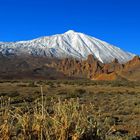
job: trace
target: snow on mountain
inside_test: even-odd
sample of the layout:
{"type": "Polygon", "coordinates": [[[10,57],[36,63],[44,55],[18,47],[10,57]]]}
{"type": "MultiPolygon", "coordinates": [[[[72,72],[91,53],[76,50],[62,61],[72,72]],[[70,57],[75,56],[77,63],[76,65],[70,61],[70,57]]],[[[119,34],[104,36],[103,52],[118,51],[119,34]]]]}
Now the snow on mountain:
{"type": "Polygon", "coordinates": [[[124,51],[119,48],[116,47],[105,42],[90,36],[86,35],[82,33],[78,33],[71,30],[69,31],[68,31],[63,34],[59,34],[51,36],[38,38],[33,40],[28,41],[10,42],[0,42],[0,53],[7,55],[13,54],[16,55],[27,54],[35,56],[44,56],[60,58],[72,57],[80,59],[86,59],[89,54],[93,54],[95,58],[99,60],[104,63],[110,62],[116,58],[122,63],[126,62],[133,58],[135,55],[124,51]]]}

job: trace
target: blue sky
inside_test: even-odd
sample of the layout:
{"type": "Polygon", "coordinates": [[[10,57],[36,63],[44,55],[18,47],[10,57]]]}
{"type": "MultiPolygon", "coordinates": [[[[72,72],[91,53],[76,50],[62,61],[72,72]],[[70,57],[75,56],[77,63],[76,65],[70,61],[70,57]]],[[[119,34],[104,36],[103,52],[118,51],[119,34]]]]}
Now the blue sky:
{"type": "Polygon", "coordinates": [[[90,35],[91,35],[112,44],[117,46],[125,50],[133,53],[140,54],[140,47],[139,43],[140,37],[140,0],[0,0],[0,41],[10,41],[27,40],[35,38],[42,36],[51,35],[58,33],[63,33],[70,29],[90,35]]]}

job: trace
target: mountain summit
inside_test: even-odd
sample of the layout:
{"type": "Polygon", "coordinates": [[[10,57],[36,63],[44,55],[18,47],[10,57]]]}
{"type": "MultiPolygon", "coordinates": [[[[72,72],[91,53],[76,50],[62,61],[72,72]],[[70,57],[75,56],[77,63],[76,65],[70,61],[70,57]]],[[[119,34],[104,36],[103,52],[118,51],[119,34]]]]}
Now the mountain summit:
{"type": "Polygon", "coordinates": [[[109,44],[110,43],[105,42],[93,37],[86,35],[85,34],[76,32],[72,30],[69,30],[63,34],[59,34],[51,36],[43,37],[32,40],[27,41],[11,42],[0,42],[0,52],[4,55],[20,55],[24,54],[35,56],[43,56],[59,58],[63,58],[70,57],[80,59],[86,59],[89,54],[91,54],[97,59],[103,63],[107,63],[112,61],[116,58],[120,63],[124,63],[132,59],[135,55],[124,51],[119,48],[109,44]]]}

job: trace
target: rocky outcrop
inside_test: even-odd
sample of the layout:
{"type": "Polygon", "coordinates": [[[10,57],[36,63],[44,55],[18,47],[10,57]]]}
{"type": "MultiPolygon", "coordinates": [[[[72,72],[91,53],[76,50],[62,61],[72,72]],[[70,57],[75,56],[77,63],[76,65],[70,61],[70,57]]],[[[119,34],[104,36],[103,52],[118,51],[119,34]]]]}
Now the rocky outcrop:
{"type": "Polygon", "coordinates": [[[140,64],[140,57],[139,56],[135,56],[132,60],[128,61],[125,65],[125,69],[128,69],[132,67],[136,66],[140,64]]]}
{"type": "Polygon", "coordinates": [[[88,78],[92,79],[90,78],[94,77],[97,74],[99,74],[103,72],[102,70],[103,68],[103,64],[99,61],[95,59],[92,55],[89,55],[87,59],[87,60],[82,61],[74,59],[68,58],[62,60],[57,64],[53,65],[56,69],[70,76],[88,78]]]}
{"type": "Polygon", "coordinates": [[[114,59],[111,63],[105,64],[103,69],[104,73],[108,74],[119,71],[124,68],[124,64],[120,64],[117,59],[114,59]]]}
{"type": "Polygon", "coordinates": [[[132,60],[124,64],[120,64],[118,60],[116,59],[115,59],[110,63],[105,64],[96,59],[93,55],[89,55],[86,60],[79,60],[72,58],[67,58],[59,60],[60,59],[51,59],[43,57],[33,57],[25,56],[21,57],[17,56],[11,56],[7,57],[0,54],[0,67],[1,65],[0,74],[0,79],[18,79],[23,78],[28,79],[32,78],[33,79],[55,79],[72,78],[76,79],[81,78],[86,78],[94,80],[109,80],[122,79],[135,80],[140,80],[140,58],[139,56],[135,56],[132,60]]]}
{"type": "Polygon", "coordinates": [[[89,55],[87,58],[87,60],[83,60],[83,61],[70,58],[68,58],[61,60],[56,64],[56,63],[52,65],[51,66],[56,68],[57,70],[62,72],[67,75],[71,77],[75,77],[88,78],[94,80],[114,80],[118,78],[123,77],[124,79],[123,73],[125,70],[125,74],[128,70],[129,72],[129,68],[132,67],[136,66],[140,64],[140,58],[137,56],[135,57],[130,61],[125,64],[120,64],[118,60],[116,59],[115,59],[110,63],[104,64],[97,60],[93,55],[89,55]]]}

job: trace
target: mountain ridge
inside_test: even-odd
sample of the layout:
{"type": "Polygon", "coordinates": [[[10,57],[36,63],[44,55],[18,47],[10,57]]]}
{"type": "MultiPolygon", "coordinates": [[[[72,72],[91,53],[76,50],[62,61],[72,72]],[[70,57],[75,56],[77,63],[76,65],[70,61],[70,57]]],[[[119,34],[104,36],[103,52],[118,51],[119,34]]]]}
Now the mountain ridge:
{"type": "Polygon", "coordinates": [[[35,39],[26,41],[8,42],[0,42],[0,52],[4,55],[19,55],[23,54],[37,56],[42,56],[60,58],[66,58],[70,57],[80,59],[85,59],[87,58],[89,54],[91,54],[101,62],[106,63],[110,62],[116,58],[118,59],[120,63],[124,63],[132,59],[135,55],[128,52],[126,52],[115,46],[111,45],[110,44],[106,42],[85,34],[73,31],[74,30],[70,30],[66,32],[65,33],[42,37],[35,39]]]}

